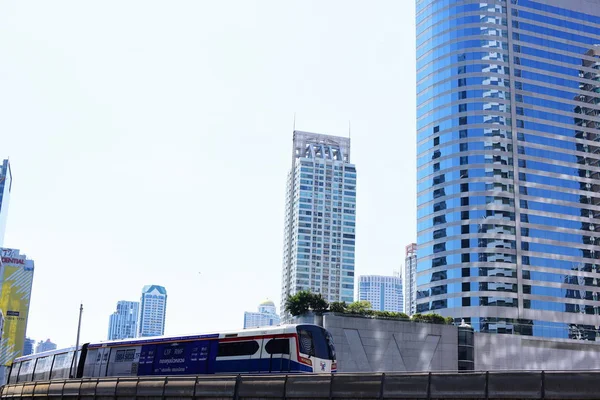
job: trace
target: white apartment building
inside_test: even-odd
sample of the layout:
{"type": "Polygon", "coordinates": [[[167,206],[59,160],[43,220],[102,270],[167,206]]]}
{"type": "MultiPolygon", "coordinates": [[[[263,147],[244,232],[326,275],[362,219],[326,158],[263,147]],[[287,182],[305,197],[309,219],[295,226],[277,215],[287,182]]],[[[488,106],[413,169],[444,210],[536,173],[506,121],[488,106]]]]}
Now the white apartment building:
{"type": "Polygon", "coordinates": [[[399,275],[389,276],[369,275],[359,276],[359,300],[370,302],[373,310],[382,311],[399,312],[403,312],[403,299],[402,280],[399,275]]]}

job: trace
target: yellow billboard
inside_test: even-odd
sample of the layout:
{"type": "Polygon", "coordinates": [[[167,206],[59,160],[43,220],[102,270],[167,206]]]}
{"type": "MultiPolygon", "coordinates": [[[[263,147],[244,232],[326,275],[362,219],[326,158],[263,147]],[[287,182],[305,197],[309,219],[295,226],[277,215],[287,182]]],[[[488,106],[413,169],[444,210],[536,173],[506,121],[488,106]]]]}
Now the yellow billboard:
{"type": "Polygon", "coordinates": [[[13,249],[2,249],[0,268],[1,285],[0,290],[0,309],[5,319],[3,332],[0,341],[0,365],[10,366],[15,358],[22,356],[26,332],[34,269],[33,260],[28,260],[25,255],[19,254],[19,250],[13,249]]]}

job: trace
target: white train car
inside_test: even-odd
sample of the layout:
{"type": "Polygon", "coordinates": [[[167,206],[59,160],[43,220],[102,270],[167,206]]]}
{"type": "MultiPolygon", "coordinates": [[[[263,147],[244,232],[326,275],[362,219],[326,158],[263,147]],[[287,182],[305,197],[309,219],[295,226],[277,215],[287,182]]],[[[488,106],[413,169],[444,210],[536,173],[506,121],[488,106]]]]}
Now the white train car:
{"type": "Polygon", "coordinates": [[[242,330],[230,332],[175,336],[152,337],[83,344],[75,356],[74,348],[53,351],[18,358],[13,363],[9,377],[9,383],[78,377],[220,374],[236,374],[249,373],[256,374],[279,373],[331,373],[337,370],[335,351],[331,335],[324,328],[314,325],[303,324],[242,330]],[[74,367],[76,356],[78,360],[77,372],[74,367]]]}

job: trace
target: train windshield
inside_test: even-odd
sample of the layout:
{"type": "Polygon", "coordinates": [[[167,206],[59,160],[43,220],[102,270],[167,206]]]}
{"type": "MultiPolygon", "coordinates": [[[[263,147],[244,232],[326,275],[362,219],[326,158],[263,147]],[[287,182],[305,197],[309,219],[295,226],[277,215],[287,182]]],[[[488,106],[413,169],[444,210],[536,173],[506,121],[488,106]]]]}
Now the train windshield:
{"type": "Polygon", "coordinates": [[[321,327],[313,325],[298,325],[297,330],[299,340],[300,352],[308,355],[323,359],[335,360],[335,349],[333,344],[333,340],[330,333],[321,327]]]}

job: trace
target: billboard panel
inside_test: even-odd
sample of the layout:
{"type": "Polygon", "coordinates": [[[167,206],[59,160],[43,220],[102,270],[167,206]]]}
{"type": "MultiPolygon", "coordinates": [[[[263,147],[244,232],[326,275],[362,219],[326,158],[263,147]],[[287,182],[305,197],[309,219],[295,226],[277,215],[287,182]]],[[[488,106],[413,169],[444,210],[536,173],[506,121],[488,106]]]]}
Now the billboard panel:
{"type": "Polygon", "coordinates": [[[0,272],[0,309],[5,317],[4,331],[0,340],[0,365],[10,366],[15,358],[23,354],[33,278],[34,268],[33,260],[28,260],[25,255],[20,255],[17,249],[1,249],[2,253],[0,272]]]}

